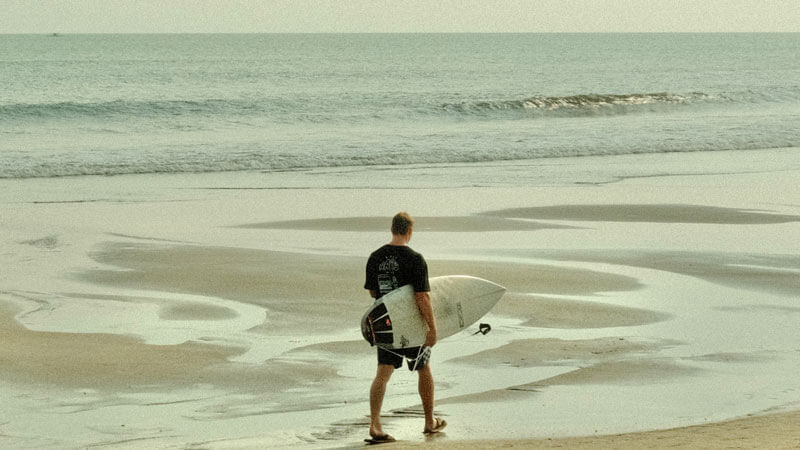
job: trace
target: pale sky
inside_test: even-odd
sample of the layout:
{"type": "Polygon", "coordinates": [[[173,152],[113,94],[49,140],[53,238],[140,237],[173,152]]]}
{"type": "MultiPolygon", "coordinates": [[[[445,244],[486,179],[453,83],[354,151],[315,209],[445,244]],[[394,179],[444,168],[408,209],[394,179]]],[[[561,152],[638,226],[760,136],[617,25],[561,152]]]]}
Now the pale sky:
{"type": "Polygon", "coordinates": [[[754,32],[800,32],[800,0],[0,0],[0,34],[17,33],[231,33],[318,32],[754,32]]]}

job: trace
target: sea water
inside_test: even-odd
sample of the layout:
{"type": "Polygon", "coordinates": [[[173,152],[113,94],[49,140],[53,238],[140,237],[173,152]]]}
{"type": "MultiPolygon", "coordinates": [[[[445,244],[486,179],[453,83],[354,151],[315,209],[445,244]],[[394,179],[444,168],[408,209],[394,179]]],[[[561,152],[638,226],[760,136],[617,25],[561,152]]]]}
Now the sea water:
{"type": "Polygon", "coordinates": [[[484,162],[576,156],[761,149],[800,146],[800,34],[323,34],[163,35],[0,35],[0,178],[15,178],[121,174],[242,171],[277,171],[326,167],[484,162]]]}

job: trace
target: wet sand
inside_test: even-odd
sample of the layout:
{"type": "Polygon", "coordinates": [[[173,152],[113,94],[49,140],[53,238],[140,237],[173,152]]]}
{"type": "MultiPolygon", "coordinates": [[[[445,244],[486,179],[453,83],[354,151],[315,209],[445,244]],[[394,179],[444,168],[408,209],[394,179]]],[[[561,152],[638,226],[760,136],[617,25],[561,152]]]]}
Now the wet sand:
{"type": "Polygon", "coordinates": [[[666,430],[605,436],[596,436],[539,440],[517,440],[469,441],[442,443],[432,439],[423,444],[391,446],[395,448],[458,448],[465,445],[489,449],[505,448],[536,449],[566,448],[575,449],[660,448],[693,449],[700,448],[711,449],[749,448],[792,449],[800,447],[800,434],[797,430],[797,425],[800,421],[800,412],[774,414],[666,430]]]}
{"type": "Polygon", "coordinates": [[[464,273],[504,284],[509,292],[484,320],[494,329],[485,336],[475,333],[477,325],[436,345],[433,362],[437,385],[437,411],[452,424],[442,436],[423,439],[414,375],[401,370],[394,376],[385,404],[385,427],[407,445],[545,448],[738,447],[791,448],[798,445],[796,368],[800,357],[796,326],[800,317],[800,189],[795,181],[800,169],[742,175],[712,172],[708,175],[644,177],[608,184],[410,189],[393,192],[396,201],[386,203],[386,189],[253,189],[265,177],[294,177],[286,185],[302,183],[304,174],[199,175],[3,181],[3,255],[8,264],[0,276],[0,444],[11,447],[72,448],[99,445],[133,448],[357,447],[366,433],[367,390],[374,368],[374,351],[359,338],[358,319],[371,301],[362,288],[365,256],[388,239],[388,216],[403,208],[417,216],[418,226],[411,246],[425,254],[432,276],[464,273]]]}

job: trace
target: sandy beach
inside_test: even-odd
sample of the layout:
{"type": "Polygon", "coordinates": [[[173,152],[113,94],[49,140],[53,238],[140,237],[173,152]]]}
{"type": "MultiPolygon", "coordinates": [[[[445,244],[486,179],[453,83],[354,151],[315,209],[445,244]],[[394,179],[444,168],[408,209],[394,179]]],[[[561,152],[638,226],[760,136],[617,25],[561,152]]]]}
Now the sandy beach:
{"type": "Polygon", "coordinates": [[[491,441],[440,443],[432,439],[425,443],[406,446],[399,444],[392,448],[415,447],[436,448],[455,448],[461,446],[471,446],[477,448],[528,448],[533,449],[552,448],[599,449],[632,448],[674,448],[689,449],[694,448],[715,449],[748,448],[791,449],[800,445],[797,429],[797,425],[800,421],[800,413],[772,414],[729,421],[665,430],[615,435],[531,440],[497,440],[491,441]]]}
{"type": "Polygon", "coordinates": [[[415,376],[401,369],[393,377],[385,403],[385,429],[405,446],[514,448],[797,448],[800,444],[800,391],[797,384],[800,350],[800,162],[793,149],[650,155],[590,158],[392,168],[370,167],[294,171],[0,180],[2,260],[0,291],[0,446],[8,448],[341,448],[360,447],[368,429],[367,389],[374,373],[374,350],[360,338],[358,319],[372,301],[362,288],[365,256],[388,240],[388,217],[405,209],[418,219],[412,246],[426,256],[431,275],[466,274],[493,280],[509,290],[484,321],[493,327],[488,335],[475,334],[477,325],[436,345],[433,360],[438,412],[451,423],[443,434],[424,439],[415,376]]]}

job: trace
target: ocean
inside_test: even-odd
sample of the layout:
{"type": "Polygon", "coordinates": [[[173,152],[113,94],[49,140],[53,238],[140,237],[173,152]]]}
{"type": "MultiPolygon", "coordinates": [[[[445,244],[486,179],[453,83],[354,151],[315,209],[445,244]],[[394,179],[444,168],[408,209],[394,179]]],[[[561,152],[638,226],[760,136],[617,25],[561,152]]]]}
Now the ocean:
{"type": "Polygon", "coordinates": [[[507,161],[562,157],[800,147],[800,33],[787,34],[308,34],[170,35],[0,35],[0,178],[242,171],[281,171],[331,167],[507,161]]]}
{"type": "MultiPolygon", "coordinates": [[[[405,209],[418,220],[411,246],[425,255],[431,276],[461,274],[484,278],[507,287],[507,293],[479,323],[491,323],[491,334],[476,334],[477,324],[435,346],[436,411],[451,423],[433,444],[480,446],[484,440],[587,436],[599,446],[663,445],[663,433],[615,438],[636,431],[667,430],[690,445],[793,446],[791,416],[767,414],[798,410],[800,237],[800,34],[251,34],[245,35],[0,35],[0,448],[77,448],[120,446],[158,448],[355,448],[368,436],[369,388],[375,373],[375,352],[360,337],[359,320],[373,300],[363,288],[365,258],[389,239],[389,217],[405,209]],[[746,417],[740,438],[712,423],[746,417]]],[[[410,444],[426,445],[415,374],[403,368],[395,372],[383,406],[385,431],[410,444]]]]}

